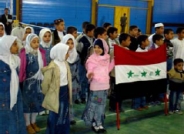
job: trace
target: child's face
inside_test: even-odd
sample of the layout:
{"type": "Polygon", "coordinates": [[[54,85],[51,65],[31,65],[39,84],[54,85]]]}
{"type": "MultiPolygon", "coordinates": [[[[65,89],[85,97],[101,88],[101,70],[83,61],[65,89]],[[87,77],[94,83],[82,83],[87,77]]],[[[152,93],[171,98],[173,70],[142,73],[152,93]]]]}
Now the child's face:
{"type": "Polygon", "coordinates": [[[178,37],[183,39],[184,37],[184,30],[182,30],[182,32],[178,34],[178,37]]]}
{"type": "Polygon", "coordinates": [[[138,28],[135,28],[131,30],[130,33],[132,36],[137,37],[138,33],[138,28]]]}
{"type": "Polygon", "coordinates": [[[175,32],[171,31],[167,34],[165,34],[165,38],[169,40],[173,39],[174,35],[174,33],[175,32]]]}
{"type": "Polygon", "coordinates": [[[118,36],[118,32],[116,31],[112,34],[111,32],[110,35],[111,40],[112,39],[116,39],[118,36]]]}
{"type": "Polygon", "coordinates": [[[67,60],[69,56],[69,52],[67,52],[67,54],[65,56],[65,60],[67,60]]]}
{"type": "Polygon", "coordinates": [[[60,22],[57,26],[56,24],[56,29],[61,32],[64,31],[65,26],[64,22],[60,22]]]}
{"type": "Polygon", "coordinates": [[[87,35],[92,38],[93,36],[94,38],[94,29],[90,31],[88,31],[87,35]]]}
{"type": "Polygon", "coordinates": [[[72,34],[74,37],[76,39],[78,35],[77,32],[78,31],[74,31],[72,34]]]}
{"type": "Polygon", "coordinates": [[[173,67],[179,71],[182,71],[183,69],[183,62],[177,64],[173,67]]]}
{"type": "Polygon", "coordinates": [[[27,28],[25,32],[25,34],[30,34],[31,33],[31,29],[29,28],[27,28]]]}
{"type": "Polygon", "coordinates": [[[130,36],[129,38],[128,36],[127,39],[122,41],[121,44],[121,46],[125,47],[129,47],[129,46],[131,42],[130,36]]]}
{"type": "Polygon", "coordinates": [[[34,38],[31,42],[30,44],[33,49],[36,50],[39,48],[39,39],[38,38],[34,38]]]}
{"type": "Polygon", "coordinates": [[[4,34],[4,29],[2,25],[0,25],[0,36],[1,38],[4,34]]]}
{"type": "Polygon", "coordinates": [[[98,35],[98,38],[101,38],[105,40],[107,39],[107,32],[102,33],[104,34],[98,35]]]}
{"type": "Polygon", "coordinates": [[[94,46],[94,51],[97,55],[101,55],[103,52],[102,48],[101,48],[97,45],[94,46]]]}
{"type": "Polygon", "coordinates": [[[69,50],[72,50],[74,47],[74,43],[72,39],[69,39],[66,44],[69,46],[69,50]]]}
{"type": "Polygon", "coordinates": [[[164,31],[164,27],[162,25],[161,27],[156,29],[156,33],[159,34],[163,34],[164,31]]]}
{"type": "Polygon", "coordinates": [[[18,54],[19,50],[19,48],[17,44],[17,41],[15,40],[10,48],[10,52],[13,54],[18,54]]]}
{"type": "Polygon", "coordinates": [[[51,33],[50,32],[46,32],[43,37],[43,41],[46,43],[49,43],[51,39],[51,33]]]}
{"type": "Polygon", "coordinates": [[[156,40],[156,42],[155,42],[157,46],[159,46],[163,45],[164,42],[163,39],[159,39],[161,40],[156,40]]]}
{"type": "Polygon", "coordinates": [[[150,42],[148,39],[148,37],[144,42],[143,40],[141,45],[145,47],[149,46],[150,42]]]}

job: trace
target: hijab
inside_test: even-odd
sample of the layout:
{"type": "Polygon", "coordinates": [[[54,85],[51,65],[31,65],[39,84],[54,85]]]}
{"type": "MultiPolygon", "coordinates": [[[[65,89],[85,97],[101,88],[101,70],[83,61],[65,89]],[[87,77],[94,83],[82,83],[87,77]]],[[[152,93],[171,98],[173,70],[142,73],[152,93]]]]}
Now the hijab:
{"type": "Polygon", "coordinates": [[[1,37],[0,38],[0,39],[4,36],[6,35],[5,28],[4,24],[1,22],[0,21],[0,25],[3,26],[4,31],[4,35],[1,37]]]}
{"type": "Polygon", "coordinates": [[[16,42],[17,37],[13,36],[6,35],[5,37],[4,35],[0,41],[0,60],[1,60],[7,64],[8,64],[11,70],[11,74],[10,87],[10,107],[11,111],[14,105],[15,105],[17,101],[17,97],[19,86],[19,80],[16,69],[20,66],[20,60],[18,56],[14,54],[11,53],[10,50],[11,47],[14,42],[15,40],[16,42]]]}
{"type": "Polygon", "coordinates": [[[97,44],[103,51],[101,55],[102,57],[105,53],[104,52],[104,48],[102,40],[98,39],[94,42],[94,48],[97,44]]]}
{"type": "Polygon", "coordinates": [[[52,35],[50,29],[46,28],[44,28],[40,31],[39,35],[40,41],[40,45],[44,48],[49,48],[52,42],[52,35]],[[44,35],[46,32],[50,32],[51,36],[51,39],[49,43],[45,43],[43,40],[44,35]]]}

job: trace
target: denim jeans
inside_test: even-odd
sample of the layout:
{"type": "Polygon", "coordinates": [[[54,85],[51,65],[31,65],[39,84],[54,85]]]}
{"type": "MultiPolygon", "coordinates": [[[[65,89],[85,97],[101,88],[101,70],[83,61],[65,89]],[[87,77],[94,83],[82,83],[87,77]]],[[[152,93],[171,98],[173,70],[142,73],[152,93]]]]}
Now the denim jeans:
{"type": "Polygon", "coordinates": [[[133,99],[134,104],[133,107],[135,109],[142,107],[144,107],[146,104],[146,97],[141,97],[133,99]]]}
{"type": "Polygon", "coordinates": [[[181,110],[180,103],[181,103],[180,98],[182,94],[182,90],[172,90],[170,91],[169,100],[169,110],[172,111],[177,110],[181,110]]]}

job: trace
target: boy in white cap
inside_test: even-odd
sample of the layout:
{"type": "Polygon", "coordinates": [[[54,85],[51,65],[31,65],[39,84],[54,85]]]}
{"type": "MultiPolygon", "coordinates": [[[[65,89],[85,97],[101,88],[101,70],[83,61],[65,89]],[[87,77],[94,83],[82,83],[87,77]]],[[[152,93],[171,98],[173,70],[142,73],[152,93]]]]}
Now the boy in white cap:
{"type": "Polygon", "coordinates": [[[148,46],[148,50],[151,46],[152,48],[152,44],[153,46],[154,44],[152,40],[154,34],[158,34],[162,35],[164,31],[164,27],[163,23],[156,23],[154,27],[155,27],[155,33],[149,36],[148,40],[150,41],[150,45],[148,46]]]}

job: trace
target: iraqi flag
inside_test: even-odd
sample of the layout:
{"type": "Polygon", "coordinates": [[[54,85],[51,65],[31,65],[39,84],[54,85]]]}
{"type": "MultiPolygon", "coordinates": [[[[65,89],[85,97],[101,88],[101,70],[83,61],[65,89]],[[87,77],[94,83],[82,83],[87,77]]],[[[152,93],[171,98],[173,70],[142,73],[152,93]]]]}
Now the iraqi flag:
{"type": "Polygon", "coordinates": [[[166,79],[167,75],[166,70],[166,46],[164,45],[154,50],[153,50],[146,52],[134,52],[123,48],[117,45],[114,46],[115,66],[115,75],[116,87],[118,90],[118,94],[121,99],[126,99],[148,95],[155,95],[166,92],[167,83],[166,79]]]}

